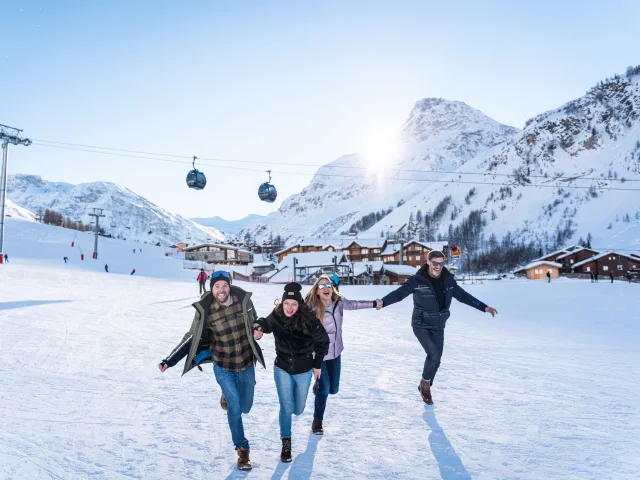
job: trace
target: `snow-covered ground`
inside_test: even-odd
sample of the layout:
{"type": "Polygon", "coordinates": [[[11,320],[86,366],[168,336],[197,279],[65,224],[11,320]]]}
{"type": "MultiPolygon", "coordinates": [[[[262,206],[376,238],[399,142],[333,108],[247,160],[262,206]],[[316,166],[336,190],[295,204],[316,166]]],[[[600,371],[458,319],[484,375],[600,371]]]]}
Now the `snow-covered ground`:
{"type": "MultiPolygon", "coordinates": [[[[9,218],[7,240],[10,263],[0,267],[0,479],[235,479],[543,479],[632,479],[640,469],[640,384],[640,321],[638,284],[561,280],[550,283],[503,279],[464,287],[500,311],[496,319],[455,302],[447,331],[443,363],[434,385],[435,407],[424,406],[417,390],[424,355],[410,328],[411,299],[387,309],[346,312],[344,331],[345,345],[340,392],[328,400],[324,437],[310,435],[314,397],[310,393],[305,413],[293,421],[293,464],[279,463],[278,404],[273,378],[274,343],[270,335],[261,340],[269,368],[258,368],[254,408],[244,421],[254,468],[249,474],[237,472],[225,413],[219,408],[219,388],[210,369],[180,377],[181,365],[161,375],[156,364],[170,351],[190,325],[197,288],[192,272],[181,273],[179,263],[146,246],[135,267],[142,275],[131,276],[127,242],[105,242],[103,251],[115,273],[102,272],[103,260],[65,263],[60,260],[68,246],[63,229],[58,229],[59,242],[40,224],[41,238],[30,238],[22,222],[9,218]]],[[[241,284],[252,292],[259,314],[267,314],[282,290],[282,285],[241,284]]],[[[392,287],[343,287],[342,292],[350,299],[374,299],[390,291],[392,287]]]]}

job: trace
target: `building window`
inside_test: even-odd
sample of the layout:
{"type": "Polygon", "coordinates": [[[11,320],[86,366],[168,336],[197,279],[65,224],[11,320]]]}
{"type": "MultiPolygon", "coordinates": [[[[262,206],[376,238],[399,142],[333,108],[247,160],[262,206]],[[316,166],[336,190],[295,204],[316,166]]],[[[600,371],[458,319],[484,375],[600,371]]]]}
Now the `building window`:
{"type": "Polygon", "coordinates": [[[534,273],[535,274],[537,275],[539,273],[537,268],[536,270],[535,268],[534,273]]]}
{"type": "Polygon", "coordinates": [[[368,254],[368,249],[362,249],[361,252],[361,254],[365,255],[368,254]]]}
{"type": "Polygon", "coordinates": [[[621,271],[623,270],[623,265],[617,265],[617,269],[621,271]]]}
{"type": "Polygon", "coordinates": [[[403,261],[408,261],[407,258],[407,256],[403,256],[403,261]]]}
{"type": "Polygon", "coordinates": [[[380,253],[380,249],[373,249],[373,253],[380,253]]]}
{"type": "Polygon", "coordinates": [[[417,256],[416,257],[416,261],[420,261],[421,260],[421,256],[419,255],[417,256]]]}
{"type": "Polygon", "coordinates": [[[604,267],[603,265],[603,271],[608,271],[609,267],[605,265],[604,267]]]}
{"type": "Polygon", "coordinates": [[[409,261],[413,261],[413,256],[409,256],[409,261]]]}
{"type": "Polygon", "coordinates": [[[586,271],[589,272],[591,271],[590,267],[586,267],[586,271]]]}
{"type": "Polygon", "coordinates": [[[574,262],[574,260],[572,259],[570,259],[570,264],[573,264],[574,262]]]}

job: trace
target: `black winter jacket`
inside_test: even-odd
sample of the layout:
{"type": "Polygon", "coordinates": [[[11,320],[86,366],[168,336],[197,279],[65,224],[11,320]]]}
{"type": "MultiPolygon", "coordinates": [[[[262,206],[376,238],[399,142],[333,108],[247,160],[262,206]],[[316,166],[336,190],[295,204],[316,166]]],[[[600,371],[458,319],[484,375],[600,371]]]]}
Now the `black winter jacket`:
{"type": "Polygon", "coordinates": [[[412,317],[412,327],[433,330],[444,329],[450,315],[449,308],[454,296],[458,301],[485,312],[486,305],[458,286],[453,275],[444,267],[441,275],[444,283],[445,299],[445,307],[440,311],[439,304],[428,277],[428,268],[425,264],[415,275],[408,278],[404,284],[381,299],[384,307],[394,304],[413,294],[414,306],[412,317]]]}
{"type": "Polygon", "coordinates": [[[305,334],[301,331],[295,330],[290,330],[286,324],[286,318],[282,318],[279,314],[274,311],[267,318],[259,318],[256,322],[264,333],[273,333],[275,341],[276,353],[275,365],[290,374],[297,374],[307,372],[313,368],[320,369],[324,356],[328,353],[329,345],[329,338],[322,324],[318,321],[316,326],[310,334],[305,334]]]}

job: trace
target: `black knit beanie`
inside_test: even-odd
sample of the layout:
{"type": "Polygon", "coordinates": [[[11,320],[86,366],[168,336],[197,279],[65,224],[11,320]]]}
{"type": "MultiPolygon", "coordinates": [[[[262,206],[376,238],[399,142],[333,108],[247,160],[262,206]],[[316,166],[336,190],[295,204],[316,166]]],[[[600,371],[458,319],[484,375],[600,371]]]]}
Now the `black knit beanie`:
{"type": "Polygon", "coordinates": [[[293,282],[285,285],[283,294],[282,298],[282,302],[288,299],[297,301],[301,305],[304,301],[301,294],[302,287],[299,283],[293,282]]]}

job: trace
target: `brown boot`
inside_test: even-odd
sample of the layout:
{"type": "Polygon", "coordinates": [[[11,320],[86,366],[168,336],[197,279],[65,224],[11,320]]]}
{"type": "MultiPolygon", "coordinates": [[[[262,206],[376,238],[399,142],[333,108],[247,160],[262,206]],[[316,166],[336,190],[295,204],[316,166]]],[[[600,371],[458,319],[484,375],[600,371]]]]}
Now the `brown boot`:
{"type": "Polygon", "coordinates": [[[323,429],[322,420],[318,420],[314,419],[312,425],[312,433],[318,435],[323,435],[323,429]]]}
{"type": "Polygon", "coordinates": [[[226,399],[224,395],[224,394],[221,395],[220,404],[221,408],[225,411],[229,410],[228,409],[228,407],[226,399]]]}
{"type": "Polygon", "coordinates": [[[423,400],[425,404],[432,405],[433,405],[432,394],[431,396],[430,386],[430,382],[423,379],[421,379],[420,383],[419,388],[418,388],[421,394],[423,400]]]}
{"type": "Polygon", "coordinates": [[[239,470],[246,471],[253,469],[251,463],[249,456],[249,450],[242,447],[237,449],[238,457],[237,465],[239,470]]]}
{"type": "Polygon", "coordinates": [[[282,442],[281,461],[284,463],[288,463],[292,461],[291,450],[291,438],[284,438],[283,437],[282,442]]]}

